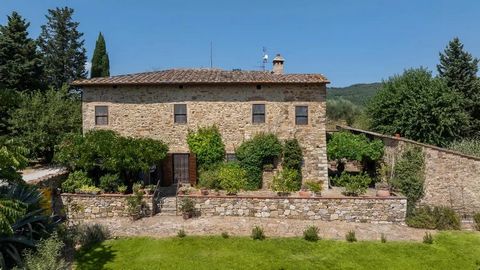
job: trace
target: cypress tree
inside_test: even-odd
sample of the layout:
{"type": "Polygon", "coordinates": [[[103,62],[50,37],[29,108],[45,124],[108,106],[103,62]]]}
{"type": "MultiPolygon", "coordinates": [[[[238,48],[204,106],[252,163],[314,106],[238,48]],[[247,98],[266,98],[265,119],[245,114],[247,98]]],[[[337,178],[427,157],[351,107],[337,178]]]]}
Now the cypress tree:
{"type": "Polygon", "coordinates": [[[46,16],[47,22],[42,28],[39,38],[39,47],[44,59],[45,78],[48,85],[52,86],[58,89],[65,83],[69,83],[77,79],[86,77],[87,73],[85,69],[86,58],[86,51],[84,47],[83,33],[77,30],[79,23],[72,20],[74,10],[65,6],[64,8],[49,9],[46,16]]]}
{"type": "Polygon", "coordinates": [[[96,42],[96,44],[92,60],[91,74],[91,78],[100,77],[106,77],[110,76],[109,67],[109,59],[104,38],[101,32],[100,32],[96,42]]]}
{"type": "Polygon", "coordinates": [[[479,59],[475,58],[465,50],[463,45],[458,38],[454,38],[440,55],[440,63],[437,67],[439,74],[439,76],[445,80],[449,88],[459,93],[463,96],[466,110],[470,117],[470,124],[467,135],[480,135],[480,85],[477,76],[479,59]]]}
{"type": "Polygon", "coordinates": [[[35,90],[41,87],[41,59],[36,50],[36,42],[32,39],[28,37],[28,28],[30,24],[16,12],[12,12],[11,16],[7,16],[8,20],[7,25],[0,27],[0,89],[23,90],[35,90]]]}

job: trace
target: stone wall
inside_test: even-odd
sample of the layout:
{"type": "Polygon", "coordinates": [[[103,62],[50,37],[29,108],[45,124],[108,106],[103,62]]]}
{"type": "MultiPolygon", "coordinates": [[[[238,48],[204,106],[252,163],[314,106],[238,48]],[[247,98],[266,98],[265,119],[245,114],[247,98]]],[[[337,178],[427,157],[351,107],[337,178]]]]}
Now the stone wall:
{"type": "Polygon", "coordinates": [[[405,148],[411,146],[416,146],[421,148],[425,156],[425,177],[424,190],[425,194],[420,203],[435,206],[441,205],[451,207],[459,213],[463,215],[469,216],[473,213],[480,212],[480,158],[467,155],[446,149],[424,144],[403,138],[398,138],[351,128],[341,127],[354,132],[363,133],[368,136],[381,139],[385,144],[385,151],[384,160],[392,167],[400,157],[405,148]]]}
{"type": "Polygon", "coordinates": [[[217,125],[222,135],[228,153],[233,153],[242,142],[260,132],[273,132],[281,139],[297,138],[303,148],[304,158],[303,176],[305,180],[327,181],[328,175],[326,151],[326,133],[325,129],[326,117],[326,88],[325,84],[311,85],[288,84],[268,85],[261,85],[261,89],[257,89],[257,85],[187,85],[177,85],[151,86],[86,87],[83,90],[83,130],[86,131],[97,128],[108,128],[127,136],[145,136],[161,140],[167,143],[171,153],[188,153],[186,137],[189,130],[194,130],[201,126],[217,125]],[[95,106],[106,105],[109,111],[109,124],[105,126],[95,126],[95,106]],[[264,124],[252,124],[252,104],[265,104],[266,115],[264,124]],[[174,124],[174,104],[187,104],[187,124],[174,124]],[[295,125],[295,105],[308,105],[308,125],[295,125]]]}
{"type": "MultiPolygon", "coordinates": [[[[64,193],[60,195],[61,199],[61,204],[69,219],[76,220],[87,220],[100,218],[129,217],[126,198],[131,195],[109,194],[94,195],[84,194],[70,194],[64,193]]],[[[147,215],[151,214],[152,204],[152,197],[149,195],[144,195],[144,201],[147,206],[147,215]]]]}
{"type": "MultiPolygon", "coordinates": [[[[330,198],[326,197],[310,198],[298,198],[289,197],[287,198],[275,197],[266,198],[262,197],[243,197],[219,196],[215,197],[205,196],[188,196],[194,200],[196,209],[199,210],[202,216],[237,216],[267,218],[278,218],[291,219],[332,221],[336,220],[349,222],[378,223],[404,223],[406,212],[406,198],[402,197],[346,197],[330,198]]],[[[178,201],[182,201],[182,196],[180,196],[178,201]]]]}

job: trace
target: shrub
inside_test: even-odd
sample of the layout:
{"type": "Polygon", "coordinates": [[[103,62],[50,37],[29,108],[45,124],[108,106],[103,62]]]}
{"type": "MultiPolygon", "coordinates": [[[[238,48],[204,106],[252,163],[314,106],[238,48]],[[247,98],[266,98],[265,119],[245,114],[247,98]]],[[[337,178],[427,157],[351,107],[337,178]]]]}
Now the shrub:
{"type": "Polygon", "coordinates": [[[428,232],[425,232],[425,234],[423,238],[423,243],[428,244],[433,244],[433,239],[432,235],[428,232]]]}
{"type": "Polygon", "coordinates": [[[255,226],[252,230],[251,237],[253,240],[264,240],[266,237],[264,233],[264,229],[259,226],[255,226]]]}
{"type": "Polygon", "coordinates": [[[143,200],[144,193],[139,190],[134,188],[134,193],[126,198],[127,204],[127,210],[129,214],[134,220],[142,217],[145,215],[145,211],[146,205],[144,201],[143,200]]]}
{"type": "Polygon", "coordinates": [[[407,217],[411,214],[414,209],[417,202],[423,195],[424,171],[424,156],[421,147],[410,147],[405,150],[397,161],[394,166],[394,174],[391,183],[394,188],[402,192],[407,198],[407,217]]]}
{"type": "Polygon", "coordinates": [[[418,228],[430,229],[445,230],[459,230],[461,226],[459,216],[451,208],[442,206],[431,208],[428,206],[423,206],[425,207],[420,207],[414,210],[410,216],[406,220],[407,225],[411,227],[418,228]]]}
{"type": "Polygon", "coordinates": [[[282,161],[283,168],[294,169],[294,170],[301,171],[302,164],[303,160],[303,155],[302,150],[299,143],[297,139],[289,139],[291,140],[286,140],[284,144],[283,157],[283,163],[282,161]]]}
{"type": "Polygon", "coordinates": [[[225,154],[225,146],[222,140],[221,134],[216,126],[212,126],[210,127],[203,127],[199,128],[197,132],[188,131],[187,139],[187,143],[191,152],[195,154],[197,159],[197,164],[200,169],[207,169],[223,161],[225,154]]]}
{"type": "Polygon", "coordinates": [[[180,206],[180,211],[184,214],[186,214],[193,215],[193,214],[195,211],[195,207],[194,202],[191,198],[187,197],[186,197],[182,199],[180,206]]]}
{"type": "Polygon", "coordinates": [[[69,269],[69,266],[62,257],[62,250],[64,246],[61,240],[59,240],[57,235],[53,234],[51,237],[44,239],[40,240],[37,246],[37,250],[33,254],[29,249],[24,255],[24,262],[23,269],[47,270],[56,269],[58,270],[69,269]]]}
{"type": "Polygon", "coordinates": [[[85,185],[89,186],[93,186],[93,181],[87,176],[86,172],[82,171],[76,171],[74,172],[69,174],[69,175],[66,181],[64,181],[61,185],[63,191],[66,192],[70,193],[74,193],[76,189],[78,189],[85,185]]]}
{"type": "Polygon", "coordinates": [[[461,140],[452,142],[448,147],[449,148],[456,151],[460,152],[464,154],[480,157],[480,137],[475,137],[477,138],[465,138],[461,140]]]}
{"type": "Polygon", "coordinates": [[[80,134],[66,136],[58,146],[55,152],[55,161],[72,169],[76,170],[80,169],[85,171],[102,170],[117,172],[121,175],[134,175],[134,173],[142,171],[147,171],[152,165],[157,164],[165,158],[169,148],[161,141],[145,138],[122,137],[113,131],[105,130],[93,130],[88,132],[83,136],[80,134]]]}
{"type": "Polygon", "coordinates": [[[473,217],[474,223],[474,228],[478,231],[480,231],[480,213],[475,213],[473,217]]]}
{"type": "Polygon", "coordinates": [[[455,212],[452,208],[447,207],[443,206],[437,206],[439,207],[434,207],[433,211],[433,215],[435,219],[436,227],[437,230],[460,230],[461,226],[460,218],[455,212]]]}
{"type": "Polygon", "coordinates": [[[357,241],[355,231],[349,231],[346,235],[345,237],[347,242],[355,242],[357,241]]]}
{"type": "Polygon", "coordinates": [[[108,228],[105,226],[98,224],[87,224],[85,225],[81,225],[78,230],[78,243],[83,247],[87,247],[95,244],[100,243],[110,238],[111,234],[108,228]]]}
{"type": "Polygon", "coordinates": [[[229,234],[226,232],[222,232],[221,234],[222,238],[227,239],[229,238],[229,234]]]}
{"type": "Polygon", "coordinates": [[[349,174],[345,172],[343,172],[335,181],[341,186],[345,187],[345,195],[350,196],[357,196],[365,193],[369,185],[372,181],[372,180],[367,174],[361,173],[363,174],[353,175],[349,174]]]}
{"type": "Polygon", "coordinates": [[[377,139],[372,141],[369,140],[364,134],[356,135],[346,131],[342,131],[333,134],[331,138],[327,144],[327,155],[329,160],[341,160],[343,159],[361,161],[376,161],[381,159],[383,155],[384,151],[384,145],[382,141],[377,139]]]}
{"type": "Polygon", "coordinates": [[[186,237],[186,233],[184,229],[182,229],[177,232],[177,237],[182,238],[186,237]]]}
{"type": "Polygon", "coordinates": [[[101,189],[92,185],[84,185],[77,189],[76,190],[77,193],[86,194],[99,194],[101,191],[101,189]]]}
{"type": "Polygon", "coordinates": [[[118,174],[107,174],[101,177],[100,176],[99,187],[105,192],[117,192],[120,185],[122,185],[122,181],[119,177],[118,174]]]}
{"type": "Polygon", "coordinates": [[[382,233],[381,236],[381,243],[386,243],[387,241],[387,239],[384,233],[382,233]]]}
{"type": "Polygon", "coordinates": [[[309,226],[303,233],[303,238],[308,241],[315,242],[319,240],[320,239],[318,235],[319,230],[318,227],[314,226],[309,226]]]}
{"type": "Polygon", "coordinates": [[[208,169],[201,169],[199,172],[199,177],[198,184],[200,187],[218,190],[216,189],[221,189],[221,187],[219,175],[219,170],[218,166],[213,166],[208,169]]]}
{"type": "Polygon", "coordinates": [[[321,192],[323,188],[322,186],[322,182],[308,181],[306,183],[305,181],[305,186],[311,191],[315,193],[317,193],[321,192]]]}
{"type": "Polygon", "coordinates": [[[291,169],[284,168],[281,172],[273,177],[272,184],[272,190],[279,192],[286,193],[294,191],[299,190],[301,185],[301,180],[298,171],[291,169]]]}
{"type": "Polygon", "coordinates": [[[281,157],[283,147],[277,137],[273,134],[260,133],[256,135],[251,139],[244,142],[236,149],[236,157],[242,167],[247,171],[248,182],[247,189],[257,189],[261,187],[263,166],[267,164],[274,164],[275,160],[281,157]]]}
{"type": "Polygon", "coordinates": [[[121,185],[119,185],[117,189],[118,191],[119,192],[123,194],[125,194],[127,190],[127,186],[123,184],[121,185]]]}
{"type": "Polygon", "coordinates": [[[220,186],[227,191],[228,194],[236,194],[240,190],[246,188],[247,184],[247,173],[239,164],[230,162],[231,163],[226,163],[221,166],[219,170],[218,175],[220,182],[220,186]]]}
{"type": "Polygon", "coordinates": [[[416,209],[406,218],[406,222],[408,226],[416,228],[433,229],[437,228],[436,227],[435,219],[433,215],[433,212],[431,208],[427,206],[423,207],[420,207],[416,209]]]}

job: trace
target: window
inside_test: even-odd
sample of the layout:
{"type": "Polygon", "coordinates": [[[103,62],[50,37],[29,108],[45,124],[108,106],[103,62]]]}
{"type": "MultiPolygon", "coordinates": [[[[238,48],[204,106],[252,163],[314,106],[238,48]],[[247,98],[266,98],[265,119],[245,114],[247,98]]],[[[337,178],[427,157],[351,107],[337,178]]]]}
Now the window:
{"type": "Polygon", "coordinates": [[[182,124],[187,123],[187,108],[186,104],[174,104],[174,123],[180,123],[182,124]]]}
{"type": "Polygon", "coordinates": [[[265,104],[253,104],[252,109],[252,121],[254,124],[257,123],[265,123],[265,104]]]}
{"type": "Polygon", "coordinates": [[[233,153],[227,153],[225,157],[226,162],[233,162],[237,161],[236,155],[233,153]]]}
{"type": "Polygon", "coordinates": [[[295,124],[298,125],[307,125],[308,123],[308,106],[296,106],[295,109],[295,124]]]}
{"type": "Polygon", "coordinates": [[[108,125],[108,106],[95,106],[95,125],[108,125]]]}

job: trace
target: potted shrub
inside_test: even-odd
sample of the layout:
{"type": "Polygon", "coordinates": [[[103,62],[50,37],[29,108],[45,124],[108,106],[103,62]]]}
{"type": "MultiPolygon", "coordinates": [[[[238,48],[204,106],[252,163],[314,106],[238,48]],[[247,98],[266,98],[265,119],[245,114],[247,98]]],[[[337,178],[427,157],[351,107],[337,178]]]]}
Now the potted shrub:
{"type": "Polygon", "coordinates": [[[193,217],[194,211],[195,213],[195,208],[193,200],[191,198],[185,197],[187,198],[183,198],[181,202],[180,209],[182,213],[182,215],[185,220],[193,217]]]}
{"type": "Polygon", "coordinates": [[[118,187],[117,189],[120,194],[125,194],[127,190],[127,186],[122,184],[123,185],[118,186],[118,187]]]}
{"type": "Polygon", "coordinates": [[[299,175],[298,171],[292,169],[284,168],[281,172],[273,177],[272,184],[272,188],[275,192],[276,191],[278,196],[287,196],[293,191],[298,190],[298,185],[299,175]]]}
{"type": "Polygon", "coordinates": [[[83,185],[83,186],[75,190],[76,193],[83,194],[87,194],[96,195],[100,194],[101,190],[100,188],[93,186],[87,185],[83,185]]]}
{"type": "Polygon", "coordinates": [[[322,186],[322,182],[308,181],[305,184],[310,191],[316,196],[321,196],[321,192],[323,188],[322,186]]]}
{"type": "Polygon", "coordinates": [[[306,186],[304,185],[302,185],[302,187],[300,191],[299,192],[299,196],[302,197],[310,197],[311,195],[310,191],[308,191],[306,186]]]}
{"type": "Polygon", "coordinates": [[[372,179],[366,174],[365,173],[354,175],[348,174],[350,173],[343,172],[336,180],[336,181],[339,185],[344,187],[345,189],[343,193],[347,196],[358,196],[364,194],[367,190],[369,185],[372,181],[372,179]]]}
{"type": "Polygon", "coordinates": [[[379,182],[375,184],[376,192],[376,196],[381,197],[386,197],[390,196],[390,185],[386,182],[379,182]]]}
{"type": "Polygon", "coordinates": [[[145,187],[144,189],[146,194],[150,195],[154,194],[156,187],[156,185],[151,184],[146,186],[145,187]]]}

